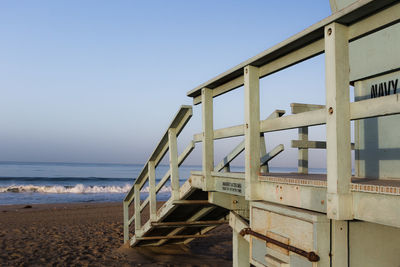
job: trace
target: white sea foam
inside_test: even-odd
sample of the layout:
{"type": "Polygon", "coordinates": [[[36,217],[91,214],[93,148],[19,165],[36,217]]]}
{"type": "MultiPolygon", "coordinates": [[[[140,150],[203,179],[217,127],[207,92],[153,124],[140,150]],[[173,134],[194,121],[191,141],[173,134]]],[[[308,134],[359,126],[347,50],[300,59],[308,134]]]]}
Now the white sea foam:
{"type": "MultiPolygon", "coordinates": [[[[42,193],[65,194],[84,194],[107,193],[127,193],[131,189],[132,185],[128,184],[121,186],[85,186],[81,184],[77,184],[74,186],[47,186],[25,185],[15,185],[4,187],[0,187],[0,193],[42,193]]],[[[161,188],[160,192],[170,192],[171,188],[169,186],[161,188]]],[[[147,194],[150,188],[146,187],[140,191],[147,194]]]]}

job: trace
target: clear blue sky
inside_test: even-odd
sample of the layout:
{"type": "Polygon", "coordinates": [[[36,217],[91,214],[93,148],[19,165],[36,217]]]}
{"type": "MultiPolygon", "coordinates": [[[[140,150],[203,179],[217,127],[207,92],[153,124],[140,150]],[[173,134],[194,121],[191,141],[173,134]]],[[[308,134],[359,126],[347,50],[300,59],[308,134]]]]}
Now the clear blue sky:
{"type": "MultiPolygon", "coordinates": [[[[288,1],[50,1],[0,1],[0,161],[39,161],[144,163],[180,105],[193,103],[185,93],[211,78],[304,29],[331,14],[328,0],[288,1]]],[[[266,117],[273,109],[289,109],[290,102],[306,102],[323,104],[325,100],[323,55],[309,62],[264,79],[262,83],[262,116],[266,117]]],[[[238,90],[215,100],[215,128],[235,125],[243,122],[243,90],[238,90]]],[[[201,131],[200,106],[195,106],[192,124],[183,134],[180,149],[194,132],[201,131]]],[[[267,137],[269,149],[281,142],[287,144],[296,132],[287,135],[273,134],[267,137]]],[[[229,149],[227,141],[217,141],[216,161],[229,149]]],[[[295,162],[296,151],[288,152],[289,163],[295,162]]],[[[323,129],[316,131],[315,138],[324,138],[323,129]]],[[[276,165],[286,165],[286,158],[279,158],[276,165]]],[[[196,163],[198,154],[189,159],[189,163],[196,163]]],[[[315,166],[324,165],[323,160],[316,160],[315,166]]]]}

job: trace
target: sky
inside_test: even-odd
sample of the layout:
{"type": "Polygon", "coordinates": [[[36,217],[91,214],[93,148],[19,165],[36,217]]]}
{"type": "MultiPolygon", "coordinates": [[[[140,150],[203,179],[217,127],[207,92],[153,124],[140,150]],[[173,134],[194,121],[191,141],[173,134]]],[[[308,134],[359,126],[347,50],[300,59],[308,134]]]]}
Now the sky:
{"type": "MultiPolygon", "coordinates": [[[[6,0],[0,2],[0,161],[124,163],[145,163],[180,106],[192,104],[192,99],[185,95],[188,91],[234,66],[301,31],[331,14],[329,1],[312,0],[260,1],[256,0],[238,1],[133,1],[16,1],[6,0]]],[[[290,102],[325,104],[324,75],[324,56],[322,55],[261,80],[261,117],[266,118],[274,109],[284,109],[290,114],[290,102]]],[[[244,112],[243,87],[214,99],[214,128],[219,128],[242,124],[244,112]]],[[[286,151],[270,164],[276,166],[285,166],[297,164],[297,151],[290,148],[290,140],[297,139],[297,131],[266,134],[267,150],[282,142],[286,151]]],[[[179,138],[179,151],[183,150],[194,134],[201,131],[201,105],[193,107],[194,116],[179,138]]],[[[215,164],[234,147],[241,139],[215,141],[215,164]]],[[[324,151],[310,151],[310,167],[325,167],[324,151]]],[[[324,126],[310,130],[310,136],[316,140],[325,140],[324,126]]],[[[188,164],[201,164],[201,147],[198,143],[195,153],[188,160],[188,164]]],[[[239,158],[235,164],[241,165],[243,158],[239,158]]]]}

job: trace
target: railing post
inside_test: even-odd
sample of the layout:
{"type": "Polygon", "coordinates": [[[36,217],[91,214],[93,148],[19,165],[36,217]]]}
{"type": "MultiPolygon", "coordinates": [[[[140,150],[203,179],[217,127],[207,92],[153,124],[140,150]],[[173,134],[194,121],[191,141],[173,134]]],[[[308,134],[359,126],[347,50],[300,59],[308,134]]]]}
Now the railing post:
{"type": "Polygon", "coordinates": [[[140,198],[140,185],[138,184],[134,184],[134,207],[135,225],[135,235],[136,237],[141,236],[141,221],[140,198]]]}
{"type": "Polygon", "coordinates": [[[257,200],[258,198],[257,190],[258,178],[260,170],[260,103],[259,80],[259,68],[252,66],[246,66],[244,69],[244,78],[245,100],[245,190],[245,196],[247,200],[257,200]]]}
{"type": "Polygon", "coordinates": [[[348,249],[347,222],[342,220],[353,220],[352,203],[352,197],[350,189],[351,175],[350,103],[349,82],[349,58],[348,27],[337,23],[333,23],[325,27],[325,53],[326,75],[326,105],[327,119],[326,124],[327,142],[327,215],[331,220],[331,256],[332,266],[347,266],[348,262],[348,249]]]}
{"type": "Polygon", "coordinates": [[[171,191],[172,199],[177,200],[179,200],[179,190],[180,186],[179,181],[178,157],[177,144],[177,139],[176,130],[175,128],[171,128],[168,130],[169,146],[170,170],[171,170],[171,185],[172,193],[171,191]]]}
{"type": "Polygon", "coordinates": [[[149,161],[148,164],[149,184],[149,203],[150,215],[150,219],[151,221],[155,221],[156,219],[156,194],[155,169],[155,162],[153,161],[149,161]]]}
{"type": "Polygon", "coordinates": [[[129,241],[129,202],[127,201],[123,201],[123,221],[124,225],[123,225],[124,243],[125,243],[129,241]]]}
{"type": "MultiPolygon", "coordinates": [[[[298,151],[298,172],[304,174],[308,174],[308,148],[299,148],[298,151]]],[[[302,127],[298,129],[299,140],[306,141],[308,141],[308,127],[302,127]]]]}
{"type": "Polygon", "coordinates": [[[213,101],[212,90],[208,88],[203,88],[201,96],[202,98],[202,125],[203,129],[202,152],[202,169],[205,180],[203,189],[206,191],[210,190],[214,186],[214,182],[211,177],[211,173],[214,169],[214,154],[213,117],[213,101]]]}

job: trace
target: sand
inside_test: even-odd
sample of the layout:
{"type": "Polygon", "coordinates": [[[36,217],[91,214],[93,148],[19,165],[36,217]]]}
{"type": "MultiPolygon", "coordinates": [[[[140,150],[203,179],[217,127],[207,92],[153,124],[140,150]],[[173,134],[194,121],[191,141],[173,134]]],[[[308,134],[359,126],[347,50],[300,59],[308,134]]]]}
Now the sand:
{"type": "Polygon", "coordinates": [[[30,206],[22,205],[0,206],[0,266],[220,266],[232,266],[232,256],[231,231],[228,225],[220,226],[211,232],[213,236],[193,241],[188,246],[172,245],[156,248],[131,248],[123,246],[122,223],[122,203],[95,203],[91,204],[48,204],[44,205],[34,204],[30,206]]]}

